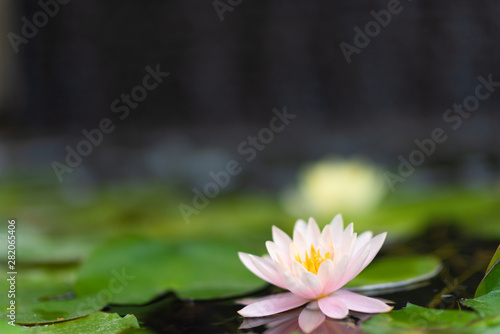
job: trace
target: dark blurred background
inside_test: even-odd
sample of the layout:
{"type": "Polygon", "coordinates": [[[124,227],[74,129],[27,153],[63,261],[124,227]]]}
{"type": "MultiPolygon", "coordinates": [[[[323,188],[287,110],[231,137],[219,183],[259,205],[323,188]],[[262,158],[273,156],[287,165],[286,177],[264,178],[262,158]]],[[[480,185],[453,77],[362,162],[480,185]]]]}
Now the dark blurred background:
{"type": "Polygon", "coordinates": [[[369,44],[347,62],[339,45],[344,42],[354,45],[355,26],[362,28],[374,19],[370,11],[387,10],[388,1],[232,1],[233,7],[226,1],[171,1],[163,0],[123,1],[75,0],[58,6],[58,11],[26,44],[19,44],[17,54],[7,34],[22,35],[23,16],[33,23],[33,15],[42,10],[39,1],[4,0],[1,5],[0,108],[0,172],[37,171],[58,182],[50,164],[54,161],[64,162],[67,144],[74,147],[83,139],[82,130],[97,128],[102,118],[110,118],[116,127],[67,178],[98,181],[114,179],[161,178],[187,187],[206,182],[208,172],[239,156],[237,145],[269,124],[274,109],[286,107],[288,112],[297,116],[244,171],[233,185],[251,188],[277,189],[291,181],[299,165],[331,153],[346,156],[362,154],[392,170],[397,167],[399,154],[406,156],[415,148],[413,141],[430,137],[432,130],[438,127],[445,129],[448,138],[425,163],[422,169],[433,171],[411,181],[429,180],[489,182],[498,176],[500,152],[500,92],[494,92],[456,131],[443,121],[445,111],[474,93],[480,75],[500,82],[500,4],[493,1],[401,1],[402,8],[369,44]],[[157,66],[171,74],[122,120],[111,109],[112,102],[142,83],[146,66],[157,66]],[[231,7],[220,15],[213,4],[231,7]]]}

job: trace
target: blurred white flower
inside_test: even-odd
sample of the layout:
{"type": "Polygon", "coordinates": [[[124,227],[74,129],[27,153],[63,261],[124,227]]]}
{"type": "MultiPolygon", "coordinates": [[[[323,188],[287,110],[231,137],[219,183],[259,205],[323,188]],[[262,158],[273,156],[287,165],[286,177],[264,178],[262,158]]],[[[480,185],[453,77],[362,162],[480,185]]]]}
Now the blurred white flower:
{"type": "Polygon", "coordinates": [[[293,215],[313,215],[319,217],[332,216],[335,212],[352,213],[366,213],[373,209],[380,203],[387,191],[387,187],[381,170],[376,166],[364,160],[358,159],[343,159],[327,158],[304,168],[298,175],[298,184],[284,191],[282,198],[283,203],[287,211],[293,215]]]}

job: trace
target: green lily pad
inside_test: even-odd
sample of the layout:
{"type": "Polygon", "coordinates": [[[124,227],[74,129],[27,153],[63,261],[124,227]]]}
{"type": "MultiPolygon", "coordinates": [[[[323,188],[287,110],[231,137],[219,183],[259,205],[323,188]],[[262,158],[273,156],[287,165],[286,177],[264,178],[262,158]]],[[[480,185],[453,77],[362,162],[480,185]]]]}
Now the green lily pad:
{"type": "Polygon", "coordinates": [[[130,329],[139,328],[138,322],[134,315],[129,314],[122,318],[116,313],[113,314],[98,312],[91,315],[75,320],[48,325],[31,327],[27,332],[30,333],[44,334],[45,333],[49,334],[66,333],[99,333],[108,334],[121,333],[125,330],[130,329]]]}
{"type": "Polygon", "coordinates": [[[467,334],[496,334],[500,332],[500,316],[495,316],[493,317],[488,317],[484,319],[471,323],[467,328],[467,334]]]}
{"type": "Polygon", "coordinates": [[[500,291],[492,291],[482,296],[467,300],[460,302],[464,305],[472,308],[478,312],[483,317],[500,315],[500,291]]]}
{"type": "Polygon", "coordinates": [[[61,321],[41,326],[34,326],[28,327],[16,325],[13,326],[4,321],[0,321],[0,332],[3,334],[40,334],[91,333],[116,334],[121,333],[126,330],[130,330],[139,329],[140,327],[135,316],[130,314],[122,318],[116,313],[113,314],[100,312],[96,312],[88,316],[68,321],[61,321]]]}
{"type": "Polygon", "coordinates": [[[476,290],[475,296],[476,298],[487,294],[492,291],[500,290],[500,246],[495,253],[489,265],[485,276],[481,282],[476,290]]]}
{"type": "MultiPolygon", "coordinates": [[[[72,285],[76,276],[75,268],[51,269],[43,269],[35,268],[33,269],[24,269],[18,273],[16,277],[15,294],[16,318],[16,322],[22,324],[35,324],[53,322],[63,319],[67,320],[87,315],[99,310],[107,304],[92,300],[89,296],[77,298],[72,295],[72,285]]],[[[10,300],[6,293],[0,296],[0,316],[4,319],[8,318],[7,317],[10,300]]],[[[9,282],[3,279],[0,283],[1,291],[9,291],[9,282]]]]}
{"type": "Polygon", "coordinates": [[[402,310],[394,311],[389,313],[376,315],[361,325],[365,333],[385,334],[416,333],[462,333],[465,326],[480,318],[475,312],[431,309],[409,304],[402,310]]]}
{"type": "Polygon", "coordinates": [[[202,241],[168,242],[152,239],[136,237],[128,237],[113,240],[97,248],[82,265],[74,288],[77,297],[94,296],[97,300],[112,303],[144,303],[169,290],[173,290],[182,298],[188,298],[207,299],[241,294],[261,287],[264,283],[245,268],[241,263],[237,255],[239,245],[209,241],[202,241]]]}
{"type": "Polygon", "coordinates": [[[27,331],[28,330],[24,327],[23,327],[16,325],[11,325],[6,321],[0,321],[0,333],[5,334],[25,334],[27,331]]]}
{"type": "Polygon", "coordinates": [[[427,280],[435,276],[440,272],[442,267],[440,259],[433,256],[425,255],[423,256],[414,255],[408,256],[389,257],[378,259],[372,263],[361,273],[345,286],[354,291],[362,291],[384,289],[390,289],[405,286],[427,280]]]}

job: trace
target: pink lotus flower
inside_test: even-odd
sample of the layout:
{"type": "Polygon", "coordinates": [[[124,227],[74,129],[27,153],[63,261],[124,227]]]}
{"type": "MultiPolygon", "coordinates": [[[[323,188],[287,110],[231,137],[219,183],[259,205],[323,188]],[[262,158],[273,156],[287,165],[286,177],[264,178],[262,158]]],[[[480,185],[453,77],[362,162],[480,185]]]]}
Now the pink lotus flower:
{"type": "Polygon", "coordinates": [[[341,288],[361,272],[373,259],[380,249],[386,237],[386,232],[375,236],[369,231],[358,236],[353,231],[353,223],[349,224],[344,230],[342,216],[338,215],[321,232],[315,220],[310,218],[308,224],[302,220],[298,220],[295,225],[293,239],[273,225],[273,242],[269,241],[265,244],[269,254],[262,257],[240,252],[239,256],[244,265],[257,276],[274,285],[290,291],[252,300],[247,299],[241,302],[247,305],[237,313],[245,317],[264,317],[293,309],[308,303],[300,315],[298,321],[305,333],[325,321],[325,316],[335,319],[342,319],[348,316],[349,310],[366,313],[382,313],[390,311],[392,307],[377,299],[364,296],[341,288]],[[318,309],[322,312],[310,312],[318,309]]]}

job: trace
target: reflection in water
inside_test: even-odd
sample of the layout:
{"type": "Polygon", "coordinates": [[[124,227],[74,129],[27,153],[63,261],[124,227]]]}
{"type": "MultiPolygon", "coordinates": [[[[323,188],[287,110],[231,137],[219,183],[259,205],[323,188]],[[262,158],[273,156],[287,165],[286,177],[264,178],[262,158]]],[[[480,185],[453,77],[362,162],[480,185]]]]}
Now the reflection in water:
{"type": "Polygon", "coordinates": [[[335,320],[325,316],[319,309],[313,309],[306,307],[301,308],[271,316],[258,318],[245,318],[239,329],[246,329],[258,327],[265,325],[267,329],[263,334],[285,334],[298,333],[325,334],[357,334],[362,333],[362,330],[356,326],[353,320],[349,318],[342,320],[335,320]]]}

